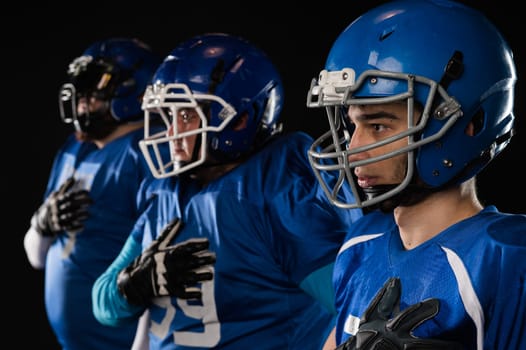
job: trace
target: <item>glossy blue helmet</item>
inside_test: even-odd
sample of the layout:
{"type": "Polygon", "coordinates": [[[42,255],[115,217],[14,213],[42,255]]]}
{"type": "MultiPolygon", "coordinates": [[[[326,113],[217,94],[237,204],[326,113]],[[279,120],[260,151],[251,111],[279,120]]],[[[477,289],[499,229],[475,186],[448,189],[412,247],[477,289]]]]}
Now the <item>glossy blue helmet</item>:
{"type": "Polygon", "coordinates": [[[283,103],[283,85],[278,71],[264,52],[242,38],[221,33],[211,33],[197,36],[177,46],[165,59],[156,72],[152,80],[153,84],[147,89],[143,101],[143,108],[145,112],[145,136],[140,145],[154,175],[159,178],[176,175],[204,164],[214,164],[234,161],[251,154],[282,129],[279,119],[283,103]],[[172,158],[173,151],[169,159],[162,159],[158,147],[171,147],[176,141],[189,135],[177,130],[176,116],[180,108],[193,108],[200,116],[200,127],[190,133],[199,135],[199,144],[194,151],[194,156],[191,161],[180,164],[172,158]],[[150,119],[160,116],[164,123],[165,129],[159,133],[152,131],[150,119]],[[241,117],[246,125],[242,128],[236,127],[241,117]]]}
{"type": "Polygon", "coordinates": [[[59,102],[61,117],[65,123],[74,123],[78,130],[84,131],[90,123],[90,116],[84,117],[77,115],[77,100],[82,97],[93,97],[108,102],[108,107],[111,115],[117,123],[139,120],[143,117],[141,106],[143,94],[161,60],[161,58],[144,43],[139,40],[130,38],[113,38],[96,42],[89,46],[82,54],[71,62],[67,72],[70,81],[63,85],[59,92],[59,102]]]}
{"type": "Polygon", "coordinates": [[[307,107],[327,107],[331,130],[316,140],[309,153],[311,163],[321,182],[320,171],[338,171],[342,182],[349,182],[359,199],[353,173],[355,167],[406,153],[408,160],[406,178],[402,183],[377,196],[352,203],[337,202],[338,187],[330,188],[324,184],[327,193],[336,205],[349,208],[362,207],[378,203],[399,193],[418,178],[425,188],[434,189],[462,182],[474,176],[506,147],[512,135],[514,117],[512,113],[516,75],[512,52],[503,37],[492,23],[482,14],[461,4],[445,0],[399,0],[386,3],[360,16],[343,31],[334,43],[327,58],[325,68],[312,83],[307,99],[307,107]],[[345,123],[346,106],[353,104],[374,104],[397,101],[407,102],[409,126],[406,133],[354,150],[345,149],[353,129],[345,123]],[[356,164],[347,160],[350,154],[366,151],[396,140],[406,136],[409,144],[402,149],[356,164]],[[464,131],[471,122],[475,127],[475,135],[469,135],[464,131]],[[423,111],[421,117],[412,113],[417,110],[423,111]]]}

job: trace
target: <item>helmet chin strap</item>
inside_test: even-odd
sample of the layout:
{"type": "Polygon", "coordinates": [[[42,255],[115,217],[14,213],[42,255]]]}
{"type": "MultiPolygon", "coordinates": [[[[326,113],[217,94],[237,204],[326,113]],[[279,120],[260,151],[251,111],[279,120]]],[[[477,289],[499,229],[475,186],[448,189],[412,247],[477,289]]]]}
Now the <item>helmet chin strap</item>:
{"type": "MultiPolygon", "coordinates": [[[[442,190],[444,186],[436,188],[432,188],[417,184],[413,183],[410,184],[399,193],[375,205],[371,206],[368,210],[373,210],[377,208],[386,213],[391,212],[398,206],[411,206],[419,203],[435,192],[442,190]]],[[[387,192],[398,185],[379,185],[362,189],[367,199],[371,199],[387,192]]]]}
{"type": "Polygon", "coordinates": [[[80,131],[84,133],[88,136],[90,140],[98,140],[103,139],[116,129],[119,124],[113,117],[109,116],[107,112],[97,111],[89,114],[81,115],[78,116],[78,128],[76,124],[77,131],[80,131]]]}
{"type": "MultiPolygon", "coordinates": [[[[362,190],[365,196],[366,200],[370,200],[383,194],[394,188],[397,185],[378,185],[375,186],[364,188],[362,190]]],[[[398,204],[393,198],[389,198],[379,203],[364,208],[365,211],[371,211],[379,208],[382,212],[391,212],[398,204]]]]}

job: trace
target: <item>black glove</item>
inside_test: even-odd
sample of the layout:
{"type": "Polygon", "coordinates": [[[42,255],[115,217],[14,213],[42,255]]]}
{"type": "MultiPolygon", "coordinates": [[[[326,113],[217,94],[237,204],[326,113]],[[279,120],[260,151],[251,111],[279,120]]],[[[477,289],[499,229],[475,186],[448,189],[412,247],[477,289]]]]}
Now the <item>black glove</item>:
{"type": "Polygon", "coordinates": [[[34,214],[31,220],[31,226],[44,236],[53,236],[63,231],[77,231],[83,229],[85,220],[88,216],[88,209],[92,201],[87,190],[78,190],[70,191],[75,183],[75,179],[71,176],[62,184],[58,190],[52,193],[34,214]]]}
{"type": "Polygon", "coordinates": [[[463,347],[458,343],[434,339],[417,338],[412,334],[413,330],[421,324],[437,315],[439,310],[439,299],[428,299],[410,306],[400,313],[399,306],[401,291],[401,284],[399,278],[390,278],[376,295],[360,320],[359,328],[356,335],[351,337],[335,349],[340,350],[445,350],[459,350],[463,347]]]}
{"type": "Polygon", "coordinates": [[[159,237],[151,243],[147,249],[128,266],[119,273],[117,281],[119,290],[130,304],[145,306],[149,304],[153,297],[166,296],[173,296],[184,299],[201,299],[201,292],[196,283],[214,279],[212,269],[206,269],[215,262],[215,254],[207,250],[210,242],[205,238],[195,238],[173,245],[169,245],[181,230],[183,225],[180,219],[176,219],[165,227],[159,237]]]}

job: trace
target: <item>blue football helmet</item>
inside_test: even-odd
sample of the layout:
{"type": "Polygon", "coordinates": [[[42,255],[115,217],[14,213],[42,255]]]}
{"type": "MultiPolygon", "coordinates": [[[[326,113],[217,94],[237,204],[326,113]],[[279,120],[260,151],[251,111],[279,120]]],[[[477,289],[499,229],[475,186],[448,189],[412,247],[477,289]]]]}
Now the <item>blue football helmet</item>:
{"type": "Polygon", "coordinates": [[[70,64],[67,73],[70,81],[62,85],[59,92],[59,107],[62,120],[66,123],[73,123],[77,131],[90,132],[97,125],[103,124],[101,113],[87,113],[83,115],[78,115],[77,110],[78,100],[82,97],[94,97],[107,103],[107,111],[103,112],[111,115],[110,122],[117,124],[131,121],[142,120],[143,116],[141,106],[143,94],[161,60],[160,56],[155,53],[144,43],[137,39],[123,38],[111,38],[111,39],[95,42],[86,49],[81,56],[74,59],[70,64]]]}
{"type": "Polygon", "coordinates": [[[307,107],[325,107],[331,129],[317,139],[309,151],[310,162],[327,195],[335,205],[345,208],[365,207],[379,203],[398,194],[418,181],[421,187],[432,191],[450,184],[457,184],[475,176],[499,153],[507,146],[513,133],[513,108],[516,73],[512,52],[503,37],[492,23],[482,14],[461,4],[445,0],[402,0],[389,2],[373,9],[354,20],[338,37],[330,50],[324,69],[312,83],[307,98],[307,107]],[[347,106],[355,104],[376,104],[396,101],[407,103],[409,129],[402,134],[355,149],[346,149],[352,134],[352,127],[346,120],[347,106]],[[399,155],[407,152],[407,174],[403,182],[368,196],[363,195],[357,185],[353,173],[356,167],[399,155]],[[407,146],[394,152],[356,162],[349,162],[348,156],[387,144],[407,137],[407,146]],[[345,181],[350,185],[355,195],[356,203],[339,202],[337,195],[345,181]],[[335,187],[323,182],[320,171],[336,172],[340,179],[335,187]],[[476,125],[475,136],[467,135],[465,131],[470,121],[476,125]],[[423,111],[420,119],[415,112],[418,106],[423,111]]]}
{"type": "Polygon", "coordinates": [[[154,176],[160,178],[177,175],[202,165],[212,165],[234,161],[249,155],[282,130],[279,119],[283,104],[283,86],[279,73],[266,54],[242,38],[220,33],[211,33],[195,37],[179,45],[167,56],[154,75],[151,86],[147,88],[143,101],[143,109],[145,113],[145,137],[139,144],[154,176]],[[172,148],[177,141],[190,135],[198,135],[198,141],[191,160],[183,162],[177,161],[172,148]],[[200,119],[199,127],[190,131],[178,130],[177,116],[179,111],[189,107],[198,114],[200,119]],[[165,123],[160,132],[152,127],[160,119],[165,123]],[[235,127],[242,116],[247,125],[241,129],[235,127]],[[160,152],[161,146],[170,148],[169,152],[160,152]],[[163,158],[161,154],[169,154],[169,158],[163,158]]]}

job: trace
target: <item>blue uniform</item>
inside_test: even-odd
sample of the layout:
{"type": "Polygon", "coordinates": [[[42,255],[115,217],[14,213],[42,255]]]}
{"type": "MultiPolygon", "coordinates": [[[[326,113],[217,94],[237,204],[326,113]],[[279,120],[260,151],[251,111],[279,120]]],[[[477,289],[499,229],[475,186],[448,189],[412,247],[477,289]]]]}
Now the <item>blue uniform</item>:
{"type": "Polygon", "coordinates": [[[415,335],[426,338],[439,338],[463,342],[466,349],[518,349],[526,349],[526,326],[524,317],[526,310],[526,216],[501,213],[493,206],[489,206],[479,213],[450,227],[428,241],[411,250],[404,250],[398,230],[391,215],[374,212],[367,215],[353,225],[337,257],[334,272],[334,281],[338,314],[336,329],[336,340],[338,345],[347,339],[376,293],[390,277],[400,277],[402,289],[400,309],[428,298],[439,298],[440,310],[436,317],[416,328],[415,335]]]}
{"type": "Polygon", "coordinates": [[[77,186],[89,190],[93,203],[89,209],[89,217],[86,221],[84,229],[76,234],[64,233],[58,236],[47,253],[45,269],[45,303],[48,319],[57,338],[64,349],[86,350],[101,349],[130,349],[136,330],[135,322],[117,329],[100,324],[93,315],[91,299],[92,286],[96,278],[106,269],[119,253],[141,211],[136,202],[137,192],[143,179],[151,174],[138,147],[138,141],[144,136],[142,127],[108,143],[104,148],[98,149],[93,143],[79,143],[72,134],[55,156],[45,196],[57,190],[64,181],[73,174],[78,181],[77,186]]]}
{"type": "Polygon", "coordinates": [[[151,308],[150,343],[151,349],[196,349],[200,348],[241,349],[320,349],[333,324],[334,315],[312,297],[326,298],[328,305],[334,300],[330,281],[335,257],[351,224],[362,215],[361,211],[340,209],[329,203],[312,172],[307,159],[307,151],[313,140],[304,133],[297,132],[274,140],[258,153],[231,171],[202,188],[182,178],[172,178],[157,182],[157,188],[151,186],[150,193],[154,198],[152,205],[140,219],[121,254],[107,271],[96,282],[94,288],[94,310],[98,319],[107,324],[121,324],[143,310],[129,306],[117,290],[116,279],[118,272],[133,260],[141,250],[136,246],[147,247],[167,223],[179,216],[185,225],[176,242],[195,237],[207,237],[210,241],[210,250],[216,253],[217,261],[214,268],[214,280],[202,283],[203,300],[197,303],[169,297],[155,299],[151,308]]]}

